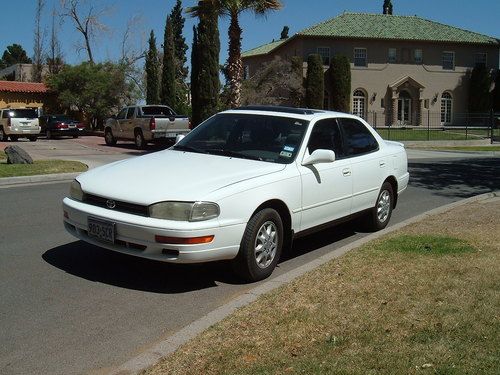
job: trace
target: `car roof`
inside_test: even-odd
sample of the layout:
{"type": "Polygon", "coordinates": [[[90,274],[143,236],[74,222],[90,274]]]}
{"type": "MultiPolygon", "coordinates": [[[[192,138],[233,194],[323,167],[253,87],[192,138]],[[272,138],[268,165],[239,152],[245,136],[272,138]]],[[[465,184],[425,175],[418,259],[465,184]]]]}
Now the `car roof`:
{"type": "Polygon", "coordinates": [[[323,110],[304,108],[287,107],[277,106],[266,106],[252,105],[250,106],[245,106],[225,111],[221,113],[240,114],[253,114],[274,116],[278,115],[279,116],[300,119],[309,121],[323,118],[344,117],[356,118],[358,117],[347,113],[323,110]]]}

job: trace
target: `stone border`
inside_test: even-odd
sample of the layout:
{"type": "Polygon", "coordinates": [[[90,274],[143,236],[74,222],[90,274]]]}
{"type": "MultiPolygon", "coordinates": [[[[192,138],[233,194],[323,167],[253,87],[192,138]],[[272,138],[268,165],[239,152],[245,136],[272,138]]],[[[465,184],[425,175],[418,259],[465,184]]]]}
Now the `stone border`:
{"type": "Polygon", "coordinates": [[[9,187],[21,185],[40,183],[44,183],[61,182],[71,181],[79,175],[85,172],[77,172],[75,173],[64,173],[54,174],[38,175],[26,176],[10,177],[6,177],[0,178],[0,187],[9,187]]]}
{"type": "Polygon", "coordinates": [[[109,373],[115,375],[125,375],[136,374],[154,365],[161,359],[173,353],[182,345],[186,343],[213,325],[219,322],[240,308],[249,304],[254,301],[260,296],[292,281],[306,273],[366,243],[433,215],[442,213],[469,203],[500,196],[500,191],[487,193],[455,202],[434,209],[409,219],[378,232],[366,236],[338,249],[332,251],[310,262],[296,268],[284,274],[263,283],[193,322],[141,354],[131,359],[109,373]]]}

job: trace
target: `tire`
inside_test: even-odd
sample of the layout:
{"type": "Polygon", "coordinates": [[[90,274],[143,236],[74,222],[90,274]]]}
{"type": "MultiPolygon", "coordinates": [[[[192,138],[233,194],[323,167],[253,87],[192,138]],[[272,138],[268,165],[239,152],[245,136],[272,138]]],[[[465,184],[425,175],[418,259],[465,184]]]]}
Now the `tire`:
{"type": "Polygon", "coordinates": [[[5,133],[2,126],[1,128],[0,126],[0,141],[5,142],[7,142],[8,138],[8,137],[5,133]]]}
{"type": "Polygon", "coordinates": [[[377,200],[367,219],[368,229],[372,231],[377,231],[385,228],[390,220],[392,214],[392,210],[394,205],[394,194],[392,186],[389,182],[384,182],[378,195],[377,200]]]}
{"type": "Polygon", "coordinates": [[[74,139],[78,138],[78,135],[74,135],[72,136],[74,139]]]}
{"type": "Polygon", "coordinates": [[[32,136],[27,138],[30,140],[28,141],[32,142],[36,142],[38,137],[36,136],[32,136]]]}
{"type": "Polygon", "coordinates": [[[18,141],[19,137],[16,135],[11,135],[10,137],[11,141],[18,141]]]}
{"type": "Polygon", "coordinates": [[[113,135],[111,130],[109,129],[108,128],[105,132],[105,137],[104,135],[106,145],[111,146],[115,145],[117,141],[116,140],[113,135]]]}
{"type": "Polygon", "coordinates": [[[46,131],[46,139],[49,140],[53,138],[51,137],[53,137],[51,132],[48,128],[46,131]]]}
{"type": "Polygon", "coordinates": [[[270,276],[278,263],[284,243],[284,232],[282,220],[278,212],[273,209],[267,208],[258,212],[250,219],[245,230],[237,257],[233,261],[233,268],[237,275],[246,281],[253,282],[261,280],[270,276]]]}
{"type": "Polygon", "coordinates": [[[143,134],[141,130],[136,130],[134,133],[134,142],[137,149],[141,150],[145,148],[146,144],[143,134]]]}

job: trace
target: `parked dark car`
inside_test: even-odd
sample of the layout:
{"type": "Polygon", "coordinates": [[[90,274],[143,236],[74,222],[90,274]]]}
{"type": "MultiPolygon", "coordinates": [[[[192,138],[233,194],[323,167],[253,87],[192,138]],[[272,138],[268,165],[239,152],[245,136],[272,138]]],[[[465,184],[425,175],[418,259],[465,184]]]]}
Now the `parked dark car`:
{"type": "Polygon", "coordinates": [[[41,128],[40,134],[45,134],[47,139],[50,139],[56,136],[72,136],[73,138],[77,138],[83,132],[85,127],[84,124],[65,115],[44,115],[39,118],[39,124],[41,128]]]}

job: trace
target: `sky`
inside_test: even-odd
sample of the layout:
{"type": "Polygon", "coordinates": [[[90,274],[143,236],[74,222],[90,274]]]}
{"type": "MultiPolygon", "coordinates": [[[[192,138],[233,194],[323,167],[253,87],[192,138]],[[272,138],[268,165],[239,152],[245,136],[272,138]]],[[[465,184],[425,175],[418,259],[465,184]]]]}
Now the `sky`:
{"type": "MultiPolygon", "coordinates": [[[[243,51],[265,44],[279,38],[283,26],[289,26],[291,35],[305,28],[334,17],[345,11],[352,12],[381,13],[383,0],[282,0],[283,10],[270,13],[264,17],[259,17],[247,12],[241,16],[240,23],[243,30],[242,47],[243,51]]],[[[100,34],[93,42],[93,50],[96,61],[117,60],[121,55],[121,44],[127,23],[133,16],[140,21],[136,22],[129,44],[130,49],[138,51],[146,48],[150,30],[154,30],[159,46],[162,42],[166,17],[174,5],[176,0],[81,0],[83,4],[93,3],[96,8],[109,8],[101,20],[110,31],[100,34]]],[[[420,17],[495,37],[500,39],[500,0],[392,0],[395,15],[416,15],[420,17]]],[[[34,24],[36,0],[19,0],[13,1],[1,0],[2,22],[0,22],[0,55],[7,46],[14,43],[21,44],[31,58],[33,54],[34,24]]],[[[62,24],[56,23],[58,27],[58,37],[61,44],[64,59],[67,63],[76,64],[85,60],[87,56],[84,51],[78,52],[76,46],[83,39],[68,18],[62,24]]],[[[45,0],[45,7],[41,24],[46,30],[48,46],[53,9],[59,9],[60,0],[45,0]]],[[[221,64],[227,59],[227,35],[228,19],[221,19],[219,24],[221,44],[221,64]]],[[[186,14],[184,33],[188,46],[192,41],[192,29],[197,21],[186,14]]],[[[183,8],[197,4],[195,0],[183,0],[183,8]]]]}

